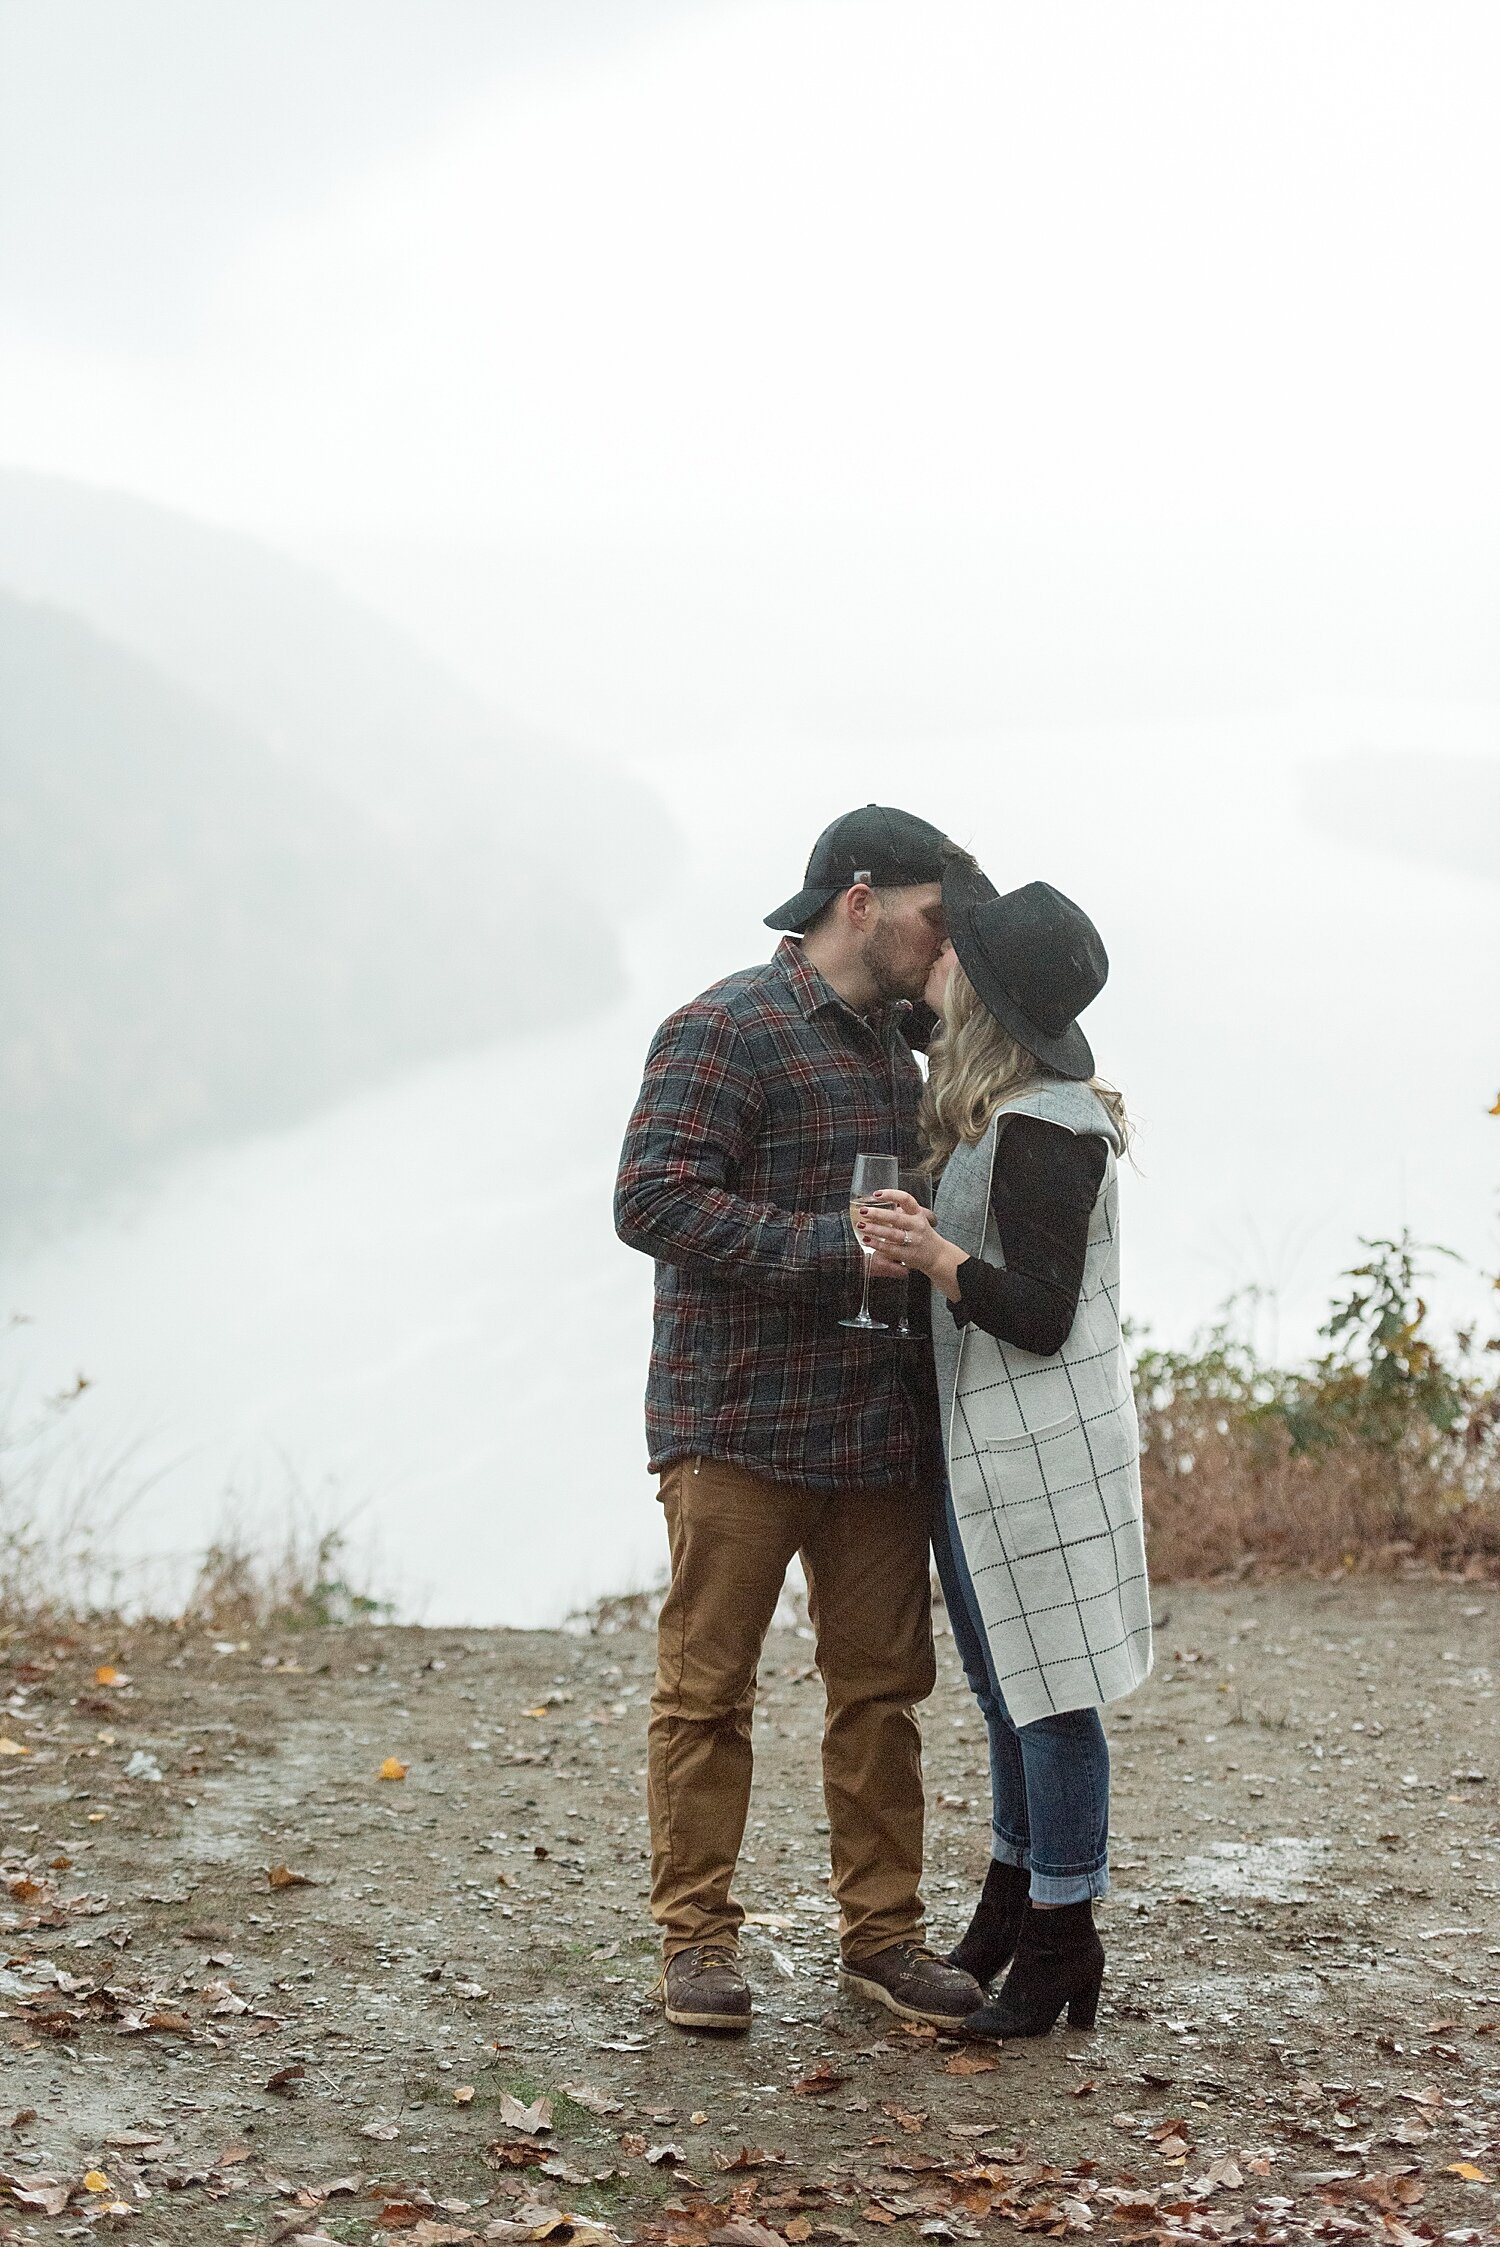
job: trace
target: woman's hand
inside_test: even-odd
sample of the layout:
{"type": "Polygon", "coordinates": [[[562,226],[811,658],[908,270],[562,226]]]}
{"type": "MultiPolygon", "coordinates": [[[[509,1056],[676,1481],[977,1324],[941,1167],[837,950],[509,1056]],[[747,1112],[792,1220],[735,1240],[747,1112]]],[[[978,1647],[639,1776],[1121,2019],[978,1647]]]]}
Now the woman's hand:
{"type": "Polygon", "coordinates": [[[932,1213],[907,1192],[891,1189],[861,1204],[858,1229],[862,1240],[877,1252],[872,1276],[895,1276],[904,1271],[918,1271],[928,1276],[950,1301],[958,1301],[957,1268],[965,1259],[955,1245],[938,1233],[932,1213]]]}

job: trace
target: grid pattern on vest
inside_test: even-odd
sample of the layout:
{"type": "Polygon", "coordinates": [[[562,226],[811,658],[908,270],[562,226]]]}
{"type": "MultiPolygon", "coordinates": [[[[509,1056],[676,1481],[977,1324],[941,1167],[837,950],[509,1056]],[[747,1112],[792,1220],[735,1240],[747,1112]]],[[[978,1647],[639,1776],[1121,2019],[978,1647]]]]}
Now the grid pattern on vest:
{"type": "MultiPolygon", "coordinates": [[[[949,1465],[957,1521],[999,1677],[1014,1721],[1117,1698],[1137,1685],[1150,1666],[1150,1611],[1140,1504],[1139,1439],[1119,1319],[1118,1168],[1111,1150],[1091,1226],[1083,1290],[1072,1330],[1057,1357],[1036,1358],[970,1326],[959,1339],[950,1392],[949,1465]]],[[[998,1258],[987,1215],[991,1148],[976,1148],[952,1185],[951,1202],[971,1215],[978,1253],[998,1258]]],[[[1087,1088],[1059,1087],[1052,1120],[1088,1129],[1087,1088]]]]}

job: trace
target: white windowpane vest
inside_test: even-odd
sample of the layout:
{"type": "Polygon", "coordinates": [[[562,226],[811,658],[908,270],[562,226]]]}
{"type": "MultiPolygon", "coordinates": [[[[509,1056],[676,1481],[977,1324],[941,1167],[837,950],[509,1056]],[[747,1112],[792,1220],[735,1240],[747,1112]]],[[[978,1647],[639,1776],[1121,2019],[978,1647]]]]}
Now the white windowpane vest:
{"type": "Polygon", "coordinates": [[[1000,1341],[973,1324],[956,1327],[945,1298],[935,1292],[932,1324],[945,1447],[960,1536],[1009,1714],[1016,1724],[1121,1698],[1141,1683],[1151,1668],[1151,1622],[1142,1519],[1138,1428],[1119,1314],[1118,1135],[1106,1108],[1085,1084],[1049,1079],[1001,1106],[977,1146],[959,1145],[947,1163],[936,1198],[936,1227],[963,1251],[1003,1268],[1004,1259],[991,1212],[991,1180],[998,1136],[1012,1115],[1027,1115],[1106,1141],[1108,1158],[1090,1224],[1081,1296],[1072,1328],[1059,1354],[1043,1358],[1000,1341]]]}

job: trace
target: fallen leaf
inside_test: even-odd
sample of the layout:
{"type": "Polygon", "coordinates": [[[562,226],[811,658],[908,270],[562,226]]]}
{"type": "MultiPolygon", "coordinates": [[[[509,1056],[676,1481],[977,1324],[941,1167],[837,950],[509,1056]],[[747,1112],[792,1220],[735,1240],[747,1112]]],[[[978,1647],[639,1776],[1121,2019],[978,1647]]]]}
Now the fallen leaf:
{"type": "Polygon", "coordinates": [[[835,2070],[829,2062],[823,2061],[818,2063],[808,2075],[792,2085],[793,2094],[804,2097],[817,2097],[827,2095],[839,2089],[849,2080],[848,2076],[835,2070]]]}
{"type": "Polygon", "coordinates": [[[130,1682],[128,1675],[113,1665],[106,1664],[96,1667],[94,1681],[97,1686],[112,1688],[123,1686],[130,1682]]]}
{"type": "Polygon", "coordinates": [[[0,1736],[0,1756],[17,1756],[24,1757],[30,1754],[30,1749],[7,1736],[0,1736]]]}
{"type": "Polygon", "coordinates": [[[382,1762],[377,1775],[378,1779],[384,1781],[403,1781],[407,1776],[407,1767],[393,1756],[389,1756],[382,1762]]]}
{"type": "Polygon", "coordinates": [[[782,2247],[778,2234],[751,2218],[742,2214],[733,2217],[709,2235],[713,2247],[782,2247]]]}
{"type": "Polygon", "coordinates": [[[559,2086],[560,2092],[578,2105],[597,2115],[606,2116],[623,2111],[623,2102],[610,2096],[597,2087],[587,2083],[564,2083],[559,2086]]]}
{"type": "Polygon", "coordinates": [[[508,2093],[502,2093],[499,2109],[499,2119],[508,2127],[534,2136],[550,2132],[552,2127],[552,2103],[547,2097],[539,2097],[531,2106],[525,2106],[508,2093]]]}
{"type": "Polygon", "coordinates": [[[86,2172],[82,2180],[84,2189],[91,2193],[113,2192],[108,2176],[100,2170],[92,2169],[86,2172]]]}
{"type": "Polygon", "coordinates": [[[453,2103],[463,2106],[472,2103],[475,2096],[475,2088],[471,2085],[460,2085],[454,2089],[452,2095],[453,2103]]]}
{"type": "Polygon", "coordinates": [[[361,2127],[359,2134],[367,2138],[383,2142],[393,2142],[399,2135],[399,2125],[391,2122],[372,2122],[361,2127]]]}
{"type": "Polygon", "coordinates": [[[1466,2181],[1487,2183],[1491,2181],[1489,2174],[1470,2161],[1460,2161],[1445,2165],[1445,2173],[1451,2173],[1466,2181]]]}
{"type": "Polygon", "coordinates": [[[23,2207],[34,2208],[50,2216],[61,2214],[65,2209],[71,2196],[71,2186],[37,2178],[28,2186],[12,2184],[11,2189],[14,2199],[23,2207]]]}
{"type": "Polygon", "coordinates": [[[30,2107],[23,2107],[16,2112],[12,2118],[9,2127],[13,2130],[22,2129],[37,2119],[37,2109],[30,2107]]]}
{"type": "Polygon", "coordinates": [[[731,2157],[716,2150],[713,2156],[715,2167],[722,2172],[745,2171],[761,2167],[778,2165],[784,2162],[785,2156],[780,2152],[746,2146],[742,2146],[737,2154],[731,2157]]]}
{"type": "Polygon", "coordinates": [[[305,2067],[300,2064],[293,2064],[276,2071],[266,2082],[264,2088],[269,2092],[285,2095],[290,2095],[305,2076],[305,2067]]]}
{"type": "Polygon", "coordinates": [[[269,1867],[267,1874],[268,1888],[276,1890],[316,1885],[311,1876],[295,1871],[284,1863],[269,1867]]]}
{"type": "Polygon", "coordinates": [[[951,2076],[966,2077],[996,2070],[1001,2064],[992,2054],[961,2052],[955,2054],[944,2063],[944,2072],[951,2076]]]}
{"type": "Polygon", "coordinates": [[[562,2211],[533,2202],[522,2202],[516,2207],[515,2218],[526,2227],[525,2237],[538,2240],[547,2238],[555,2231],[566,2228],[573,2230],[570,2220],[562,2211]]]}
{"type": "Polygon", "coordinates": [[[452,1985],[453,1994],[467,2001],[483,2000],[490,1994],[487,1988],[475,1982],[461,1981],[452,1985]]]}
{"type": "Polygon", "coordinates": [[[684,2158],[682,2149],[674,2143],[663,2143],[646,2149],[644,2157],[648,2164],[657,2167],[672,2167],[680,2163],[684,2158]]]}
{"type": "Polygon", "coordinates": [[[783,2226],[783,2236],[789,2241],[800,2244],[810,2238],[812,2231],[812,2224],[806,2216],[795,2216],[783,2226]]]}

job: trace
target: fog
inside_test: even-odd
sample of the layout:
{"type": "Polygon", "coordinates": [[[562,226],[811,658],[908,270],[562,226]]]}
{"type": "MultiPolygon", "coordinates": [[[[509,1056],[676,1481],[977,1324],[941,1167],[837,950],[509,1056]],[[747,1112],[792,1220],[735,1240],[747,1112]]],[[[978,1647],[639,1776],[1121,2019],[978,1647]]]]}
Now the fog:
{"type": "Polygon", "coordinates": [[[651,1027],[681,997],[771,949],[760,915],[792,890],[824,821],[869,798],[906,804],[970,844],[1002,886],[1044,875],[1088,906],[1114,961],[1090,1034],[1143,1125],[1126,1199],[1128,1307],[1160,1337],[1183,1341],[1237,1291],[1264,1347],[1304,1351],[1361,1236],[1409,1228],[1468,1257],[1434,1282],[1442,1317],[1475,1316],[1497,1254],[1500,922],[1500,460],[1492,238],[1500,169],[1489,119],[1500,32],[1482,7],[1268,7],[1252,19],[1166,6],[657,5],[191,7],[126,0],[108,13],[0,5],[0,861],[0,1109],[10,1421],[88,1375],[56,1438],[58,1492],[118,1467],[137,1500],[113,1535],[143,1584],[169,1578],[227,1517],[273,1542],[289,1505],[349,1527],[356,1566],[412,1615],[533,1622],[655,1573],[662,1551],[640,1430],[651,1272],[613,1240],[608,1199],[621,1130],[651,1027]]]}

